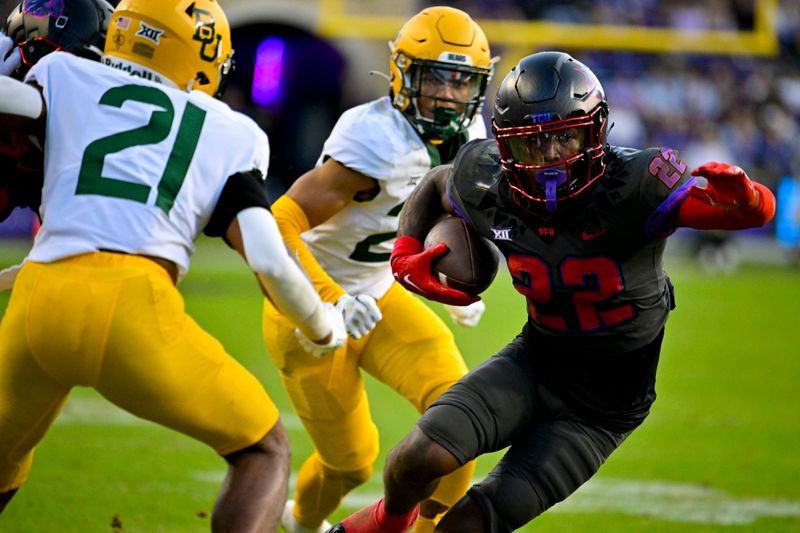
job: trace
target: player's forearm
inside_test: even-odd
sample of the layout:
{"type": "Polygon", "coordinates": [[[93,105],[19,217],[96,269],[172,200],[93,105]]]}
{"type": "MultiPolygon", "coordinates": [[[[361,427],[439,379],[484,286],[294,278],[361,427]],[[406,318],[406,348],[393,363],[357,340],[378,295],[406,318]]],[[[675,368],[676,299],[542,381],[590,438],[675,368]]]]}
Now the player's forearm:
{"type": "Polygon", "coordinates": [[[684,201],[680,205],[678,213],[678,220],[680,226],[703,230],[738,230],[763,226],[771,220],[775,214],[776,202],[773,193],[764,185],[754,182],[752,183],[759,196],[759,203],[753,208],[740,207],[736,209],[732,209],[713,204],[703,190],[696,187],[692,188],[684,201]]]}
{"type": "Polygon", "coordinates": [[[268,297],[278,311],[311,340],[318,341],[330,334],[330,327],[325,317],[320,298],[300,268],[287,251],[274,219],[265,208],[249,208],[240,212],[236,217],[241,235],[241,250],[250,267],[256,274],[268,297]]]}
{"type": "Polygon", "coordinates": [[[452,211],[446,191],[446,180],[450,170],[450,166],[441,166],[431,170],[408,198],[399,217],[398,236],[410,236],[422,243],[428,231],[442,215],[452,211]]]}
{"type": "Polygon", "coordinates": [[[0,130],[30,132],[35,130],[37,122],[43,119],[45,108],[41,93],[31,85],[23,83],[8,77],[0,76],[0,130]]]}
{"type": "Polygon", "coordinates": [[[321,266],[301,238],[301,233],[311,228],[302,208],[289,196],[284,195],[273,204],[272,211],[283,239],[288,247],[295,255],[316,289],[323,301],[334,303],[346,292],[321,266]]]}

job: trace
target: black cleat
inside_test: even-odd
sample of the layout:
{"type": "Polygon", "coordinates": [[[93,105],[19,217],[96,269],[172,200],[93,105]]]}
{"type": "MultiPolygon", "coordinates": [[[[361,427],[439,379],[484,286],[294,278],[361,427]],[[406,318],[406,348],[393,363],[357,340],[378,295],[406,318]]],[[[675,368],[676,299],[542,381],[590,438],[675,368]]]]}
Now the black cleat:
{"type": "Polygon", "coordinates": [[[346,531],[344,527],[341,523],[335,525],[326,531],[325,533],[346,533],[346,531]]]}

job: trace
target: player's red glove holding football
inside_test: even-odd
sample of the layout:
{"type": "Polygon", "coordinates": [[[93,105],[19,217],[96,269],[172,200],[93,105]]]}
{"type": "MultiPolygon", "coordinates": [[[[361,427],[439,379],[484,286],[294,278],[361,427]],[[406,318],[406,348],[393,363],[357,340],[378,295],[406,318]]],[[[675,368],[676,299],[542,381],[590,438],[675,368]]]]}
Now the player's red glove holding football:
{"type": "Polygon", "coordinates": [[[742,168],[725,163],[717,162],[709,162],[691,171],[693,176],[700,176],[707,179],[708,183],[706,187],[702,189],[708,197],[712,205],[730,209],[756,209],[759,204],[759,194],[755,187],[742,168]]]}
{"type": "Polygon", "coordinates": [[[480,297],[472,296],[441,284],[432,274],[431,263],[437,257],[447,252],[448,248],[442,242],[425,250],[421,241],[409,236],[401,236],[396,239],[390,260],[391,266],[395,279],[408,290],[431,300],[450,305],[464,306],[479,301],[480,297]]]}

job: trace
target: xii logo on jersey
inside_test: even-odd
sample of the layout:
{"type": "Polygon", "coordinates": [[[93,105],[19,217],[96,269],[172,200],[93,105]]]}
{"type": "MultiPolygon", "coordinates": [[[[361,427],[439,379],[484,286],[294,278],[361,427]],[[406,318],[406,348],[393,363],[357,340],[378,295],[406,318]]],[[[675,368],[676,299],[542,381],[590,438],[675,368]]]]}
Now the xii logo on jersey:
{"type": "Polygon", "coordinates": [[[202,45],[200,51],[200,56],[204,61],[211,62],[215,61],[219,54],[219,44],[222,38],[220,35],[216,34],[215,21],[212,14],[208,11],[199,9],[195,7],[193,11],[196,29],[192,40],[199,41],[202,45]]]}
{"type": "Polygon", "coordinates": [[[512,241],[511,232],[513,228],[507,227],[489,227],[492,232],[492,236],[493,240],[497,240],[512,241]]]}

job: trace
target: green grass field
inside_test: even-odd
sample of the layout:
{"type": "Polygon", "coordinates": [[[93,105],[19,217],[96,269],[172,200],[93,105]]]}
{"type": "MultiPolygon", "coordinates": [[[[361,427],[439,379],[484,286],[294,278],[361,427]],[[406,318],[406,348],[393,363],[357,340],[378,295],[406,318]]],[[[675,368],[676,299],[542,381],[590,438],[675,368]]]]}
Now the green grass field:
{"type": "MultiPolygon", "coordinates": [[[[556,532],[800,532],[800,309],[800,272],[776,265],[743,264],[735,274],[724,276],[705,275],[690,262],[669,256],[668,269],[677,289],[678,307],[669,321],[658,377],[658,399],[650,417],[609,460],[596,477],[572,496],[522,530],[556,532]]],[[[91,390],[76,389],[58,421],[38,448],[31,477],[0,518],[0,532],[104,532],[109,531],[182,533],[208,531],[212,505],[225,465],[212,451],[188,438],[134,418],[108,404],[91,390]]],[[[202,242],[188,278],[180,285],[189,313],[260,377],[281,410],[293,443],[293,470],[311,450],[262,345],[260,331],[260,296],[254,280],[235,254],[207,240],[202,242]]],[[[488,309],[477,330],[456,330],[457,339],[471,367],[499,348],[518,331],[524,320],[525,304],[502,275],[485,296],[488,309]]],[[[349,496],[334,520],[376,499],[381,491],[380,472],[385,453],[412,427],[416,413],[385,387],[368,379],[372,409],[381,433],[382,452],[372,480],[349,496]]],[[[1,241],[0,269],[24,256],[27,244],[1,241]]],[[[486,473],[500,456],[479,458],[478,476],[486,473]]],[[[7,293],[0,295],[0,310],[6,309],[7,293]]]]}

